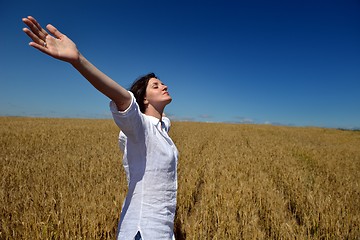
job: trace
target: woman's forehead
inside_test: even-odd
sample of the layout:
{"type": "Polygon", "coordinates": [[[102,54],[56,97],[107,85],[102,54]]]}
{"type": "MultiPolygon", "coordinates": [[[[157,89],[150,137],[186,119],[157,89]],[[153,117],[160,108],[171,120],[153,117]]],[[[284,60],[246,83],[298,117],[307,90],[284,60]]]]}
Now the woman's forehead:
{"type": "Polygon", "coordinates": [[[162,84],[162,83],[159,79],[155,78],[151,78],[150,80],[149,78],[149,84],[162,84]]]}

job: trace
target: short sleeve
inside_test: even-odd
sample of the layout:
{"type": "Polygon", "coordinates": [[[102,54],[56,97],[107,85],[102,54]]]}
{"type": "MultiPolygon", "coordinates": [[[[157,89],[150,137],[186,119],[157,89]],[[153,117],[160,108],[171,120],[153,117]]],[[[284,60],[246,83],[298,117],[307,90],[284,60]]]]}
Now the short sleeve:
{"type": "Polygon", "coordinates": [[[115,103],[116,102],[110,101],[110,109],[114,120],[116,124],[126,136],[127,138],[132,140],[134,141],[138,141],[140,136],[142,136],[144,132],[143,121],[143,117],[135,98],[132,92],[129,91],[130,94],[132,99],[130,104],[128,108],[127,109],[123,111],[119,111],[115,103]]]}

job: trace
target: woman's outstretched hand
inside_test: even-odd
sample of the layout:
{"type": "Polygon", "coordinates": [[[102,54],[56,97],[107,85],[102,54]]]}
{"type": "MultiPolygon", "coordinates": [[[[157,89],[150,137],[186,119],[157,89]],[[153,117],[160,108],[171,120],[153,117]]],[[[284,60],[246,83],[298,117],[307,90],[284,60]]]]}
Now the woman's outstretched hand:
{"type": "Polygon", "coordinates": [[[24,28],[23,31],[33,40],[28,44],[48,55],[60,60],[68,62],[98,90],[105,95],[114,101],[119,110],[123,111],[131,104],[131,96],[127,90],[120,85],[98,69],[85,58],[78,50],[74,42],[65,35],[60,32],[53,26],[49,24],[46,27],[49,33],[44,29],[41,26],[33,17],[30,16],[21,20],[30,28],[24,28]]]}
{"type": "Polygon", "coordinates": [[[55,27],[50,24],[49,23],[46,27],[50,34],[37,22],[35,18],[29,16],[21,20],[30,28],[23,28],[23,30],[32,40],[29,45],[57,59],[68,62],[72,64],[79,60],[80,54],[74,42],[55,28],[55,27]]]}

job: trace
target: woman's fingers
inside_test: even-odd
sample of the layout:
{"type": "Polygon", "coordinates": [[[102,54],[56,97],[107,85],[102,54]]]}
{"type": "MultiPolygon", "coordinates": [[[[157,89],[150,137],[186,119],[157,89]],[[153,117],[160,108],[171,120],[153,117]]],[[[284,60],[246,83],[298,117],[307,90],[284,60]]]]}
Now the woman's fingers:
{"type": "Polygon", "coordinates": [[[46,26],[47,30],[43,29],[39,23],[32,17],[31,16],[22,19],[28,28],[23,28],[23,30],[32,40],[29,45],[55,58],[65,61],[70,62],[74,61],[79,58],[79,53],[75,44],[68,38],[54,27],[53,25],[49,24],[46,26]]]}
{"type": "Polygon", "coordinates": [[[36,19],[34,17],[30,16],[28,16],[28,17],[39,30],[43,35],[45,37],[45,39],[48,34],[45,29],[43,29],[36,19]]]}
{"type": "MultiPolygon", "coordinates": [[[[43,46],[41,47],[46,47],[47,43],[46,42],[48,37],[52,38],[52,36],[44,29],[41,26],[34,17],[30,16],[26,17],[28,18],[23,18],[22,21],[29,27],[22,30],[32,39],[34,43],[43,46]]],[[[53,25],[49,24],[46,27],[50,33],[58,39],[61,39],[63,35],[61,32],[56,29],[53,25]]],[[[35,46],[34,44],[30,44],[30,45],[35,46]]]]}
{"type": "Polygon", "coordinates": [[[23,30],[32,40],[33,41],[28,44],[31,46],[45,53],[48,53],[46,39],[49,34],[47,33],[33,17],[29,16],[30,17],[24,18],[21,20],[30,28],[23,28],[23,30]]]}
{"type": "Polygon", "coordinates": [[[54,35],[57,39],[61,39],[61,38],[63,35],[60,31],[56,30],[58,29],[53,26],[54,25],[49,24],[45,27],[49,30],[50,33],[54,35]]]}
{"type": "Polygon", "coordinates": [[[43,52],[47,52],[46,49],[46,41],[42,40],[40,40],[33,32],[32,33],[29,29],[25,28],[23,30],[33,41],[34,42],[30,42],[29,45],[38,49],[42,51],[43,52]]]}
{"type": "Polygon", "coordinates": [[[45,41],[46,37],[48,34],[40,25],[33,17],[29,16],[28,18],[23,18],[23,22],[28,26],[33,34],[32,36],[36,38],[32,38],[35,42],[39,43],[40,42],[39,40],[45,41]]]}
{"type": "Polygon", "coordinates": [[[45,45],[45,40],[40,39],[40,38],[31,31],[29,29],[25,28],[23,28],[23,31],[32,39],[34,43],[41,45],[45,46],[43,45],[45,45]]]}

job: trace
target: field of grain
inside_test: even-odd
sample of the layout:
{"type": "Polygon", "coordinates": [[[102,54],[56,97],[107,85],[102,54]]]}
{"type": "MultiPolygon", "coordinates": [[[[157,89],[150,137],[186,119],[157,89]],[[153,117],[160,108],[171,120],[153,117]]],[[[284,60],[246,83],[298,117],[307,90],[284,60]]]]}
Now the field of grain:
{"type": "MultiPolygon", "coordinates": [[[[180,152],[178,171],[179,182],[177,213],[175,221],[175,239],[360,239],[360,132],[318,128],[305,128],[256,125],[174,122],[171,131],[171,135],[180,152]]],[[[0,239],[114,239],[122,202],[126,193],[126,179],[121,163],[122,156],[117,145],[118,130],[112,120],[57,119],[0,117],[0,176],[0,239]]]]}

